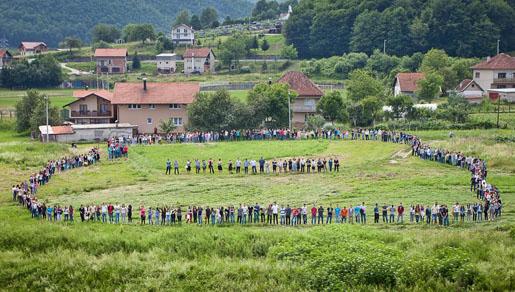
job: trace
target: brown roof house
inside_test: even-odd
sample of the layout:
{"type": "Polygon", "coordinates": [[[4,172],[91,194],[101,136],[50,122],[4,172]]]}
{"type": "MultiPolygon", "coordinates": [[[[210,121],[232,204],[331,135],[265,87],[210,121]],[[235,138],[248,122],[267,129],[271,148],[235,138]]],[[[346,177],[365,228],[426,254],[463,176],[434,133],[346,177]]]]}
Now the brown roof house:
{"type": "Polygon", "coordinates": [[[95,50],[96,70],[96,74],[104,74],[102,73],[111,74],[123,74],[127,72],[127,60],[128,54],[127,49],[123,48],[108,48],[100,49],[100,48],[95,50]]]}
{"type": "Polygon", "coordinates": [[[48,51],[48,46],[43,42],[21,42],[20,46],[19,47],[20,54],[23,56],[30,56],[39,54],[48,51]]]}
{"type": "Polygon", "coordinates": [[[13,58],[10,52],[6,50],[0,50],[0,69],[1,71],[4,67],[8,67],[10,66],[12,62],[12,58],[13,58]]]}
{"type": "Polygon", "coordinates": [[[484,94],[485,96],[485,92],[482,88],[478,83],[471,79],[463,79],[465,80],[461,81],[455,89],[455,93],[456,92],[460,94],[470,103],[479,103],[482,101],[484,94]]]}
{"type": "Polygon", "coordinates": [[[183,56],[184,62],[184,74],[202,74],[206,72],[215,73],[215,56],[213,52],[210,48],[192,48],[186,50],[183,56]]]}
{"type": "Polygon", "coordinates": [[[395,78],[394,85],[394,96],[402,95],[406,95],[414,97],[418,88],[417,83],[421,80],[425,78],[425,73],[398,73],[395,78]]]}
{"type": "Polygon", "coordinates": [[[292,122],[293,126],[300,128],[304,126],[309,116],[316,114],[316,106],[320,99],[324,94],[322,90],[307,77],[306,75],[301,72],[293,71],[289,71],[282,76],[277,82],[288,84],[291,90],[295,91],[298,95],[292,107],[292,122]]]}
{"type": "Polygon", "coordinates": [[[155,83],[144,80],[142,83],[116,83],[113,98],[111,102],[114,106],[116,111],[115,115],[120,123],[128,123],[136,125],[139,133],[156,133],[160,132],[159,126],[161,122],[166,120],[171,119],[177,127],[177,131],[184,131],[184,126],[188,121],[187,111],[186,107],[195,100],[200,91],[200,85],[197,83],[155,83]]]}
{"type": "Polygon", "coordinates": [[[515,88],[515,58],[505,53],[501,53],[493,57],[489,57],[485,60],[471,67],[473,71],[473,79],[485,92],[490,89],[494,89],[515,88]]]}
{"type": "Polygon", "coordinates": [[[73,92],[73,96],[77,99],[76,100],[64,106],[69,108],[69,119],[72,123],[79,124],[105,124],[114,122],[116,119],[113,106],[111,103],[113,97],[113,93],[106,90],[79,90],[73,92]]]}

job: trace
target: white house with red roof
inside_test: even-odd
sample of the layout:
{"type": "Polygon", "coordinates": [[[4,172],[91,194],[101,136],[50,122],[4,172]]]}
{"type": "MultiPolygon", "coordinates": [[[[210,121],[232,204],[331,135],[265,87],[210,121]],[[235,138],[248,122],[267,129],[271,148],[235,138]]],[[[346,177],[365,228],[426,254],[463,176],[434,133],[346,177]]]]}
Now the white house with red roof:
{"type": "Polygon", "coordinates": [[[321,98],[325,93],[302,72],[293,71],[289,71],[282,76],[277,82],[287,84],[291,90],[298,94],[292,106],[292,123],[295,127],[300,128],[304,126],[309,116],[316,114],[316,106],[321,98]]]}
{"type": "Polygon", "coordinates": [[[213,52],[210,48],[190,48],[185,51],[183,56],[184,62],[184,74],[202,74],[206,72],[213,73],[215,72],[215,56],[213,52]]]}
{"type": "Polygon", "coordinates": [[[113,122],[116,120],[113,105],[110,103],[113,97],[113,93],[106,90],[78,90],[73,92],[73,96],[76,100],[63,106],[69,108],[69,121],[76,124],[105,124],[113,122]]]}
{"type": "Polygon", "coordinates": [[[414,97],[418,88],[418,82],[425,78],[425,74],[420,72],[407,72],[405,73],[398,73],[395,78],[394,85],[394,96],[402,95],[406,95],[414,97]]]}
{"type": "Polygon", "coordinates": [[[176,44],[177,45],[193,45],[195,42],[195,37],[193,28],[185,24],[180,24],[173,27],[172,26],[171,37],[172,42],[176,44]]]}
{"type": "Polygon", "coordinates": [[[31,56],[43,53],[44,52],[48,51],[48,46],[43,42],[21,42],[18,48],[20,52],[20,55],[25,56],[31,56]]]}
{"type": "Polygon", "coordinates": [[[11,65],[13,56],[12,55],[9,51],[0,49],[0,70],[1,70],[5,67],[7,67],[11,65]]]}
{"type": "Polygon", "coordinates": [[[96,62],[96,73],[99,74],[105,73],[106,74],[123,74],[127,72],[127,62],[128,52],[126,48],[97,48],[94,55],[96,62]]]}
{"type": "Polygon", "coordinates": [[[492,89],[515,88],[515,58],[505,53],[501,53],[493,57],[489,57],[485,60],[471,67],[473,71],[473,79],[484,91],[492,89]]]}

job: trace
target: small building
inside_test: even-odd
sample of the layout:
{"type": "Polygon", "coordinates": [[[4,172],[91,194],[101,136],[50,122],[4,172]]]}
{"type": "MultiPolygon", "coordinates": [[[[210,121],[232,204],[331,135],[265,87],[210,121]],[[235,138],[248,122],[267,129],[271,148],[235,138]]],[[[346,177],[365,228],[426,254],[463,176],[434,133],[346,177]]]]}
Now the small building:
{"type": "Polygon", "coordinates": [[[127,61],[128,53],[127,49],[123,48],[100,48],[95,50],[96,70],[96,74],[104,74],[102,73],[111,74],[125,74],[127,71],[127,61]]]}
{"type": "Polygon", "coordinates": [[[215,56],[213,52],[210,48],[191,48],[186,50],[183,57],[184,61],[184,74],[202,74],[207,72],[210,73],[215,73],[215,56]]]}
{"type": "Polygon", "coordinates": [[[411,72],[409,73],[398,73],[395,78],[394,85],[394,96],[403,95],[407,95],[412,97],[416,97],[416,92],[418,88],[418,82],[425,78],[425,74],[417,72],[411,72]]]}
{"type": "Polygon", "coordinates": [[[0,70],[2,70],[5,66],[6,68],[9,67],[12,63],[12,55],[9,51],[5,50],[0,50],[0,70]]]}
{"type": "Polygon", "coordinates": [[[168,74],[175,73],[176,71],[176,54],[170,53],[163,53],[156,56],[157,69],[158,73],[163,74],[168,74]]]}
{"type": "MultiPolygon", "coordinates": [[[[135,127],[133,125],[125,123],[112,123],[108,124],[74,125],[76,124],[57,126],[48,126],[49,141],[52,141],[64,143],[69,143],[85,141],[104,141],[113,137],[122,137],[129,138],[133,136],[135,127]]],[[[47,125],[43,125],[38,127],[41,134],[41,140],[46,141],[47,125]]]]}
{"type": "Polygon", "coordinates": [[[320,99],[325,93],[305,75],[301,72],[291,71],[284,74],[277,82],[288,84],[290,89],[297,93],[297,96],[293,105],[292,106],[292,125],[295,127],[300,128],[304,127],[308,117],[316,114],[316,107],[320,99]]]}
{"type": "Polygon", "coordinates": [[[474,80],[470,79],[465,79],[455,88],[455,92],[459,93],[460,94],[470,103],[481,103],[482,100],[485,94],[485,92],[480,85],[475,82],[474,80]]]}
{"type": "Polygon", "coordinates": [[[188,120],[187,106],[195,101],[200,91],[200,83],[158,82],[148,82],[145,80],[141,83],[137,83],[131,82],[115,84],[113,99],[111,101],[116,111],[115,115],[120,123],[128,123],[137,126],[138,133],[159,133],[161,122],[171,119],[177,128],[176,131],[180,132],[184,131],[188,120]]]}
{"type": "Polygon", "coordinates": [[[502,88],[498,89],[489,89],[487,90],[488,96],[492,101],[496,101],[499,97],[501,101],[506,101],[511,103],[515,102],[515,88],[502,88]]]}
{"type": "Polygon", "coordinates": [[[111,101],[113,97],[113,93],[106,90],[79,90],[73,92],[73,96],[77,99],[76,100],[64,106],[69,108],[69,121],[75,124],[106,124],[114,122],[116,119],[115,112],[111,101]]]}
{"type": "Polygon", "coordinates": [[[492,89],[515,88],[515,58],[505,53],[501,53],[493,57],[488,57],[483,61],[471,67],[473,71],[473,80],[485,91],[492,89]]]}
{"type": "Polygon", "coordinates": [[[174,44],[179,45],[194,45],[195,43],[195,37],[193,28],[185,24],[181,24],[172,27],[171,35],[171,39],[174,44]]]}
{"type": "Polygon", "coordinates": [[[43,42],[21,42],[21,43],[18,48],[20,52],[20,55],[25,56],[31,56],[43,53],[48,51],[48,46],[43,42]]]}

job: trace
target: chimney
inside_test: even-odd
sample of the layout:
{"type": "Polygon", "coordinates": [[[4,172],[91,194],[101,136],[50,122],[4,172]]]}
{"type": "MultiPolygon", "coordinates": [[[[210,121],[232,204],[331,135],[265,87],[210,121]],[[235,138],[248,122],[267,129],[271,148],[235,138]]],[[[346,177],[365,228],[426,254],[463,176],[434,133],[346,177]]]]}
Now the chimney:
{"type": "Polygon", "coordinates": [[[143,78],[143,88],[146,92],[147,88],[147,78],[143,78]]]}
{"type": "Polygon", "coordinates": [[[488,63],[491,59],[491,57],[489,56],[487,56],[487,61],[488,63]]]}

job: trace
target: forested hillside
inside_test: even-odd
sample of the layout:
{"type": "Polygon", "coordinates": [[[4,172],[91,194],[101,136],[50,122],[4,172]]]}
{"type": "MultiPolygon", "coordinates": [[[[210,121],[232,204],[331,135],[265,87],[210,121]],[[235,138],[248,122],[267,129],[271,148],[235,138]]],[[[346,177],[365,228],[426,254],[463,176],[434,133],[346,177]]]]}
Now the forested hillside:
{"type": "Polygon", "coordinates": [[[236,18],[250,15],[253,5],[250,1],[244,0],[115,0],[89,0],[85,1],[73,0],[54,0],[50,1],[28,0],[2,0],[0,4],[0,38],[7,38],[11,46],[16,46],[19,41],[44,41],[54,48],[65,36],[75,36],[85,40],[89,40],[91,28],[98,23],[114,24],[121,28],[128,23],[153,23],[158,31],[170,31],[170,25],[174,22],[177,13],[183,9],[187,9],[193,14],[200,15],[201,10],[211,6],[218,10],[218,15],[222,19],[228,16],[236,18]]]}
{"type": "Polygon", "coordinates": [[[384,40],[386,40],[386,50],[388,54],[407,55],[419,51],[425,51],[431,48],[440,48],[454,56],[476,56],[495,55],[497,40],[500,39],[501,51],[515,50],[515,0],[429,0],[302,0],[294,9],[293,14],[288,21],[285,30],[287,41],[294,44],[301,57],[325,57],[342,54],[350,51],[370,53],[375,49],[383,49],[384,40]]]}

